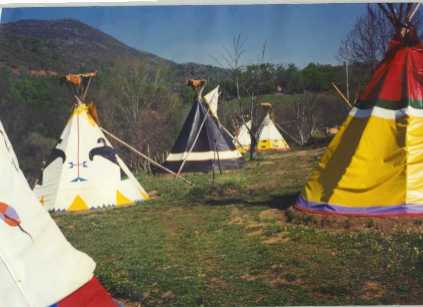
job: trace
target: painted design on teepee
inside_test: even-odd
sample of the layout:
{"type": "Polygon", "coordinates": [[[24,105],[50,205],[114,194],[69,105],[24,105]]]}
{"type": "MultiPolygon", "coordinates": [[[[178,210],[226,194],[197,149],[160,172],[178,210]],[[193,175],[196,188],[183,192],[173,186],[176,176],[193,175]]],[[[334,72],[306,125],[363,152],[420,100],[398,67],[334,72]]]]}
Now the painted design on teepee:
{"type": "Polygon", "coordinates": [[[59,147],[66,155],[66,160],[63,165],[57,161],[42,170],[42,180],[33,188],[38,198],[45,196],[44,207],[48,210],[78,211],[133,203],[145,200],[138,194],[142,188],[129,169],[121,159],[102,131],[94,103],[86,103],[86,97],[87,89],[94,74],[79,74],[67,76],[79,82],[70,84],[75,87],[73,93],[76,101],[71,112],[70,119],[61,134],[62,143],[59,147]],[[117,198],[116,191],[120,191],[121,195],[117,198]]]}
{"type": "Polygon", "coordinates": [[[44,206],[45,202],[45,198],[43,194],[39,199],[40,204],[43,206],[44,206]]]}
{"type": "MultiPolygon", "coordinates": [[[[422,170],[423,166],[422,153],[423,125],[423,81],[421,74],[423,70],[423,45],[419,40],[414,28],[408,21],[398,20],[398,25],[394,25],[397,32],[390,42],[388,51],[383,60],[374,71],[370,80],[346,119],[322,156],[319,163],[311,174],[301,194],[296,203],[295,208],[306,212],[336,215],[384,217],[391,216],[423,216],[422,170]]],[[[390,11],[393,19],[409,16],[401,11],[400,16],[394,16],[395,10],[392,4],[387,4],[386,11],[390,11]]]]}
{"type": "Polygon", "coordinates": [[[21,221],[19,216],[14,208],[2,202],[0,202],[0,219],[2,220],[8,225],[12,227],[17,227],[23,232],[32,238],[30,234],[25,230],[23,228],[21,225],[21,221]]]}
{"type": "Polygon", "coordinates": [[[97,143],[101,144],[104,146],[97,147],[92,149],[89,153],[89,157],[90,161],[93,161],[95,156],[100,156],[104,158],[117,165],[118,165],[117,159],[116,156],[116,150],[110,146],[107,145],[105,139],[103,138],[98,138],[97,143]]]}
{"type": "Polygon", "coordinates": [[[124,195],[118,190],[117,192],[116,190],[116,204],[118,207],[130,205],[134,203],[135,202],[131,200],[124,195]]]}
{"type": "Polygon", "coordinates": [[[71,169],[76,167],[77,173],[77,177],[74,179],[70,181],[72,182],[80,182],[87,181],[87,179],[81,177],[80,174],[80,167],[87,168],[87,161],[80,161],[80,117],[78,113],[77,118],[77,161],[75,162],[69,162],[69,165],[71,169]]]}
{"type": "Polygon", "coordinates": [[[81,196],[77,195],[74,199],[70,206],[69,206],[67,210],[70,211],[77,211],[88,210],[89,207],[88,206],[84,200],[83,200],[81,196]]]}
{"type": "Polygon", "coordinates": [[[286,151],[290,150],[289,146],[277,128],[274,121],[273,121],[269,112],[265,117],[262,122],[259,128],[258,134],[258,138],[257,151],[286,151]]]}
{"type": "Polygon", "coordinates": [[[45,167],[49,166],[52,163],[57,159],[59,158],[62,159],[62,163],[64,163],[66,160],[66,155],[64,151],[56,147],[62,142],[62,139],[59,139],[56,145],[56,146],[51,152],[45,164],[45,167]]]}

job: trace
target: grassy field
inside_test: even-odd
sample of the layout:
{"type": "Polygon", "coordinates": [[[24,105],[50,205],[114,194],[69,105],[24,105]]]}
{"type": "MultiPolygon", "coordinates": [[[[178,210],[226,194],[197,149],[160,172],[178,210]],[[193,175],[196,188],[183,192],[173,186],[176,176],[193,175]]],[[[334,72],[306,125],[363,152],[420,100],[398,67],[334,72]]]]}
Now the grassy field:
{"type": "Polygon", "coordinates": [[[73,245],[89,254],[97,261],[96,274],[114,296],[126,302],[128,306],[233,306],[288,305],[403,304],[423,303],[423,224],[421,220],[334,218],[303,215],[290,208],[322,151],[313,149],[263,157],[257,161],[248,163],[246,169],[217,176],[213,184],[211,175],[204,174],[187,176],[196,184],[192,187],[168,177],[142,177],[141,182],[156,198],[144,204],[127,208],[97,211],[73,215],[54,215],[55,219],[73,245]]]}

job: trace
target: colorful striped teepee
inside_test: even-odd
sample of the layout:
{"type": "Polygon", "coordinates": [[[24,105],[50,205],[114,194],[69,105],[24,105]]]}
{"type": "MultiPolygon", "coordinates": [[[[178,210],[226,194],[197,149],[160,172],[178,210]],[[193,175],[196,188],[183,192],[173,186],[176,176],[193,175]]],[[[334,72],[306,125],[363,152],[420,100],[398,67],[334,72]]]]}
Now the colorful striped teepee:
{"type": "Polygon", "coordinates": [[[399,28],[397,34],[390,44],[389,50],[384,59],[377,68],[363,93],[325,152],[318,166],[309,179],[296,205],[298,209],[316,213],[364,216],[380,216],[423,215],[423,46],[418,40],[414,30],[408,26],[399,28]]]}

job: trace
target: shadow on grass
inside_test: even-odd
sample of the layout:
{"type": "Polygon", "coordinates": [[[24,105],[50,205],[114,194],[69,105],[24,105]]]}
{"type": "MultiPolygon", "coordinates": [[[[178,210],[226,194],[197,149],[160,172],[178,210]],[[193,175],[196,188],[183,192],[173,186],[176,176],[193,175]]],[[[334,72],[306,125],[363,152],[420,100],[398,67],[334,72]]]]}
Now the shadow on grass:
{"type": "Polygon", "coordinates": [[[286,210],[293,206],[296,200],[299,195],[299,192],[289,192],[284,194],[278,195],[270,195],[267,197],[255,200],[254,197],[247,198],[239,197],[232,197],[220,199],[207,199],[205,203],[212,206],[221,206],[239,204],[239,205],[256,206],[267,206],[274,209],[286,210]]]}

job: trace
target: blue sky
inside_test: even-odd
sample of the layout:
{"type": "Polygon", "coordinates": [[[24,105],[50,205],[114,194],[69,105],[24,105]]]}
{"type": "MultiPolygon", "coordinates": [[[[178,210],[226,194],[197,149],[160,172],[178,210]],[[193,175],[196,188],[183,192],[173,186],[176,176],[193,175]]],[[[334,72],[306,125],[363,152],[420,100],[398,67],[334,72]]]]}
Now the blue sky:
{"type": "Polygon", "coordinates": [[[192,62],[217,65],[213,57],[221,58],[224,46],[230,47],[233,35],[241,34],[246,40],[242,64],[256,63],[260,55],[263,43],[267,42],[266,61],[283,64],[292,63],[302,67],[310,62],[336,64],[338,47],[341,41],[351,29],[358,17],[365,13],[366,4],[330,4],[308,5],[282,5],[207,6],[166,6],[110,7],[52,8],[23,8],[3,10],[2,22],[9,22],[24,19],[58,19],[69,18],[76,19],[95,27],[138,49],[150,52],[179,63],[192,62]]]}

